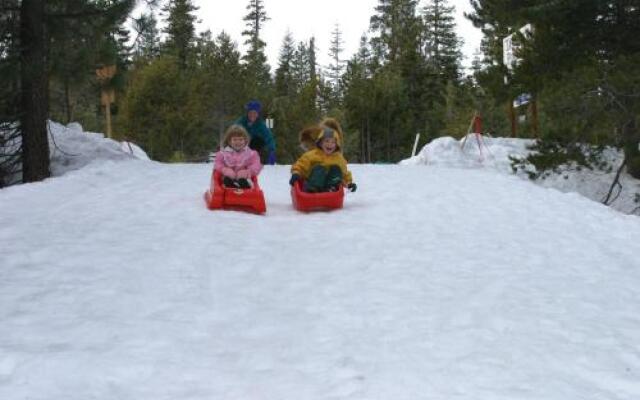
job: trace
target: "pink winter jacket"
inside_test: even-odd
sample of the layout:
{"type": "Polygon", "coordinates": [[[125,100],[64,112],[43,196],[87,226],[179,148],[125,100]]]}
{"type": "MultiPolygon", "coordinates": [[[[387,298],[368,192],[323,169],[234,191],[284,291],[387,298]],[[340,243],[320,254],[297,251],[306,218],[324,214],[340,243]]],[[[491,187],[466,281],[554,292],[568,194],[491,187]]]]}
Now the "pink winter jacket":
{"type": "Polygon", "coordinates": [[[247,146],[239,151],[235,151],[229,145],[216,154],[215,160],[214,169],[221,172],[223,176],[227,176],[233,179],[238,179],[242,178],[249,179],[253,176],[258,175],[262,168],[262,165],[258,153],[247,146]]]}

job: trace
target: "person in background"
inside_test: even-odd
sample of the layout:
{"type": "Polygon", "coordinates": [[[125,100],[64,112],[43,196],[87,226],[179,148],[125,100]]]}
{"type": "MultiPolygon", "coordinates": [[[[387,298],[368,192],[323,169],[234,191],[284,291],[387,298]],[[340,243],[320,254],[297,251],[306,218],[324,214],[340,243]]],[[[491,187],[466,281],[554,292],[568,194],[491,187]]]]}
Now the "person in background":
{"type": "Polygon", "coordinates": [[[257,151],[266,164],[275,165],[275,151],[276,147],[274,137],[271,131],[267,126],[264,120],[260,115],[261,111],[261,103],[256,100],[250,100],[245,106],[246,114],[234,122],[245,128],[250,137],[249,147],[257,151]]]}
{"type": "Polygon", "coordinates": [[[223,175],[223,185],[227,187],[244,189],[252,187],[252,183],[251,178],[258,175],[262,168],[259,157],[257,152],[248,147],[249,141],[249,136],[245,129],[239,125],[232,125],[225,133],[223,141],[223,149],[216,154],[214,169],[223,175]]]}

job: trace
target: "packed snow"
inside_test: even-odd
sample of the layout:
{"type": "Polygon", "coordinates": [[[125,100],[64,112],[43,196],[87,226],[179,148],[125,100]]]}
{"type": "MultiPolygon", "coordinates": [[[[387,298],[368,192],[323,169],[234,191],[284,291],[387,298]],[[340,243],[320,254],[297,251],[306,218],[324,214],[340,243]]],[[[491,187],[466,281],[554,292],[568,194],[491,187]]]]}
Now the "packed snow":
{"type": "MultiPolygon", "coordinates": [[[[635,400],[640,398],[640,225],[636,216],[622,214],[579,195],[542,187],[508,173],[502,154],[526,149],[513,141],[496,139],[505,145],[489,147],[493,157],[460,150],[460,142],[443,138],[404,165],[350,165],[359,191],[347,195],[343,210],[305,214],[292,209],[288,186],[289,166],[266,166],[259,177],[267,202],[267,214],[207,210],[201,197],[209,182],[212,164],[164,164],[136,158],[121,150],[91,152],[95,160],[46,181],[0,189],[0,399],[58,400],[174,399],[390,399],[456,399],[635,400]]],[[[67,155],[88,152],[81,141],[57,141],[67,155]]]]}

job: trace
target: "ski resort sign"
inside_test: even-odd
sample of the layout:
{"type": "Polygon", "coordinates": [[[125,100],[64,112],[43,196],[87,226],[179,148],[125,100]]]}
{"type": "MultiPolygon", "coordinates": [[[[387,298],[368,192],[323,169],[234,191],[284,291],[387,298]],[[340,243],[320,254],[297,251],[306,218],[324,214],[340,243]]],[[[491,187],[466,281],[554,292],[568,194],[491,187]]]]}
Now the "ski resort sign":
{"type": "MultiPolygon", "coordinates": [[[[517,51],[519,50],[521,45],[518,42],[514,37],[515,33],[509,35],[503,39],[503,62],[506,67],[511,70],[518,65],[521,59],[516,56],[517,51]]],[[[527,24],[519,29],[519,33],[526,37],[531,34],[533,29],[531,24],[527,24]]]]}

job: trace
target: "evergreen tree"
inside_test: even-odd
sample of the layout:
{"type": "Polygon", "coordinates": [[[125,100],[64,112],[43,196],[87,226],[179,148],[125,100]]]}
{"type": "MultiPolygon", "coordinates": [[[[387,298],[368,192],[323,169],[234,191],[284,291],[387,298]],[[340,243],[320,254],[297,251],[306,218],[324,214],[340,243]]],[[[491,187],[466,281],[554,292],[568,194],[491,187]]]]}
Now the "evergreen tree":
{"type": "MultiPolygon", "coordinates": [[[[616,132],[605,139],[610,143],[624,145],[625,149],[638,149],[637,115],[640,111],[638,82],[628,78],[638,76],[637,60],[640,52],[640,44],[636,39],[640,29],[640,2],[636,0],[576,1],[546,1],[511,4],[505,0],[480,0],[472,2],[474,12],[470,17],[476,26],[481,26],[493,34],[492,39],[496,46],[487,46],[487,57],[493,63],[501,66],[501,70],[494,68],[495,75],[508,73],[501,65],[502,50],[498,41],[508,33],[515,32],[527,22],[534,27],[531,35],[516,34],[515,39],[522,44],[517,55],[522,61],[509,74],[510,96],[525,92],[532,93],[536,99],[545,101],[541,116],[543,137],[559,141],[563,153],[568,154],[575,143],[604,140],[601,132],[616,132]],[[587,116],[598,115],[596,120],[587,116]]],[[[626,150],[627,162],[635,156],[626,150]]]]}
{"type": "Polygon", "coordinates": [[[181,69],[187,68],[187,60],[195,38],[195,24],[196,17],[192,14],[199,9],[193,4],[192,0],[170,0],[162,10],[166,16],[166,27],[164,31],[167,35],[167,40],[166,45],[168,50],[177,57],[181,69]]]}
{"type": "Polygon", "coordinates": [[[174,142],[177,132],[182,132],[187,124],[183,107],[186,103],[186,81],[180,77],[180,72],[177,60],[172,56],[165,54],[137,72],[136,78],[129,87],[123,106],[123,124],[131,139],[141,146],[151,158],[162,161],[169,161],[177,147],[174,142]],[[170,92],[170,97],[166,94],[170,92]]]}
{"type": "Polygon", "coordinates": [[[304,41],[300,41],[297,46],[294,52],[291,67],[293,80],[296,87],[296,91],[299,92],[302,88],[311,78],[310,56],[309,49],[304,41]]]}
{"type": "Polygon", "coordinates": [[[424,32],[424,43],[423,47],[424,55],[428,63],[434,66],[442,78],[444,82],[451,80],[457,82],[460,78],[460,62],[462,58],[462,54],[460,49],[462,43],[456,34],[455,9],[453,6],[447,6],[447,0],[430,0],[428,4],[423,8],[424,32]]]}
{"type": "Polygon", "coordinates": [[[153,13],[145,13],[134,21],[134,29],[137,33],[137,38],[134,44],[134,53],[137,60],[149,61],[159,56],[160,52],[160,44],[159,31],[157,25],[157,19],[153,13]]]}
{"type": "Polygon", "coordinates": [[[340,98],[340,81],[344,68],[344,63],[340,56],[344,50],[343,46],[344,42],[342,38],[342,33],[338,24],[336,24],[331,34],[331,39],[329,51],[331,62],[328,68],[327,77],[333,88],[336,100],[340,98]]]}
{"type": "Polygon", "coordinates": [[[246,72],[246,83],[248,86],[248,91],[251,97],[263,97],[269,93],[271,85],[270,70],[264,50],[267,44],[260,37],[262,26],[268,19],[264,5],[262,0],[250,0],[246,8],[249,12],[243,19],[247,25],[247,29],[241,33],[247,37],[245,44],[249,46],[248,52],[242,57],[246,64],[245,68],[246,72]]]}
{"type": "Polygon", "coordinates": [[[19,147],[20,132],[18,122],[20,115],[19,111],[20,97],[19,85],[20,81],[20,66],[19,27],[20,23],[18,1],[14,1],[7,1],[2,4],[2,21],[0,25],[0,188],[14,183],[19,180],[21,169],[20,146],[19,147]]]}
{"type": "MultiPolygon", "coordinates": [[[[20,32],[18,45],[20,49],[20,86],[21,100],[19,112],[21,116],[20,129],[22,140],[22,164],[23,180],[27,182],[40,180],[49,176],[49,153],[46,124],[49,107],[49,69],[52,65],[47,53],[48,49],[60,42],[61,32],[65,32],[74,21],[82,21],[107,35],[107,33],[116,31],[115,27],[122,21],[123,16],[130,12],[134,4],[134,0],[126,0],[103,2],[96,2],[85,0],[62,1],[56,0],[46,2],[39,0],[30,0],[19,3],[20,13],[19,18],[20,32]]],[[[83,29],[76,33],[85,40],[77,42],[84,47],[95,47],[95,43],[90,40],[95,36],[86,37],[83,29]]],[[[53,50],[50,55],[56,55],[53,50]]]]}
{"type": "Polygon", "coordinates": [[[291,32],[287,31],[282,44],[280,51],[278,68],[276,69],[275,76],[275,86],[276,96],[290,96],[294,94],[296,89],[293,77],[292,64],[294,60],[295,52],[295,47],[293,38],[291,32]]]}
{"type": "Polygon", "coordinates": [[[302,127],[318,121],[319,115],[316,105],[317,79],[315,75],[315,54],[311,49],[313,38],[308,45],[301,41],[294,48],[292,36],[286,36],[281,49],[279,65],[276,75],[276,84],[277,94],[273,101],[272,114],[275,120],[274,132],[278,135],[278,159],[287,162],[293,162],[300,154],[298,133],[302,127]]]}
{"type": "Polygon", "coordinates": [[[204,46],[210,50],[211,59],[203,63],[197,78],[194,98],[199,99],[200,104],[193,102],[193,108],[201,110],[196,112],[203,121],[202,131],[206,132],[206,141],[211,149],[212,138],[217,138],[218,146],[221,142],[221,137],[226,127],[237,117],[236,113],[242,106],[246,100],[246,96],[242,89],[242,68],[240,62],[240,54],[237,47],[228,34],[221,32],[216,38],[215,42],[212,41],[204,46]],[[210,135],[211,132],[218,132],[218,135],[210,135]]]}
{"type": "Polygon", "coordinates": [[[309,41],[308,52],[308,58],[309,74],[310,80],[315,82],[317,79],[317,64],[316,55],[315,38],[311,37],[309,41]]]}
{"type": "Polygon", "coordinates": [[[361,162],[372,162],[371,147],[372,142],[371,133],[371,128],[372,114],[374,111],[372,93],[372,85],[370,64],[371,52],[368,43],[367,37],[363,35],[360,41],[360,45],[357,53],[347,62],[346,71],[342,78],[342,85],[344,90],[345,128],[353,133],[357,140],[355,146],[357,150],[354,151],[357,160],[361,162]]]}
{"type": "Polygon", "coordinates": [[[414,57],[418,51],[419,45],[420,22],[416,15],[417,0],[380,0],[375,9],[377,13],[370,18],[370,30],[378,35],[372,38],[373,47],[377,47],[381,50],[385,60],[391,63],[401,64],[414,57]]]}
{"type": "Polygon", "coordinates": [[[434,113],[435,107],[444,101],[439,89],[434,90],[434,70],[429,71],[420,51],[420,43],[422,28],[421,20],[416,14],[417,1],[409,0],[381,0],[376,8],[377,14],[371,18],[371,31],[376,35],[371,39],[372,53],[370,65],[373,72],[374,89],[379,97],[379,106],[385,104],[390,109],[399,109],[398,113],[394,114],[382,123],[372,124],[372,135],[379,129],[392,129],[383,132],[385,152],[376,152],[373,147],[379,145],[379,137],[374,137],[372,143],[372,156],[376,158],[376,154],[391,162],[390,156],[396,156],[400,153],[395,151],[391,147],[403,147],[412,140],[413,135],[419,131],[440,129],[433,121],[440,121],[442,117],[434,113]],[[396,129],[401,125],[405,129],[396,129]],[[402,105],[402,109],[397,108],[402,105]]]}

